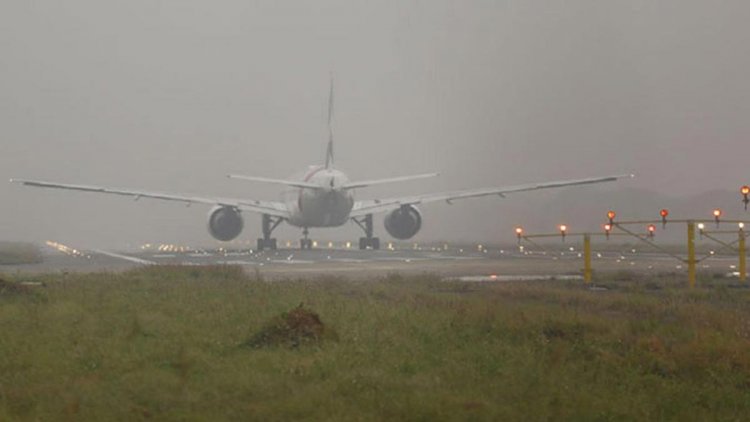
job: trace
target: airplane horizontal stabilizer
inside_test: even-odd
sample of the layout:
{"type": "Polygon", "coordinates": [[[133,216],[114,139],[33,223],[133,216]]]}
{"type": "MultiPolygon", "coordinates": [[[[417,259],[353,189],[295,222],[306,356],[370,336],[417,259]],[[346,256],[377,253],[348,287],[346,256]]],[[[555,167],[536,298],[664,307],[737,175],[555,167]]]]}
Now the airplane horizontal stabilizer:
{"type": "Polygon", "coordinates": [[[435,177],[439,175],[438,173],[427,173],[429,174],[424,174],[398,177],[365,181],[359,182],[351,182],[346,184],[341,188],[346,189],[350,189],[361,188],[370,186],[383,184],[400,182],[413,180],[427,178],[435,177]]]}
{"type": "Polygon", "coordinates": [[[286,180],[280,179],[276,179],[261,177],[238,175],[227,175],[228,178],[233,179],[246,180],[250,181],[283,185],[300,188],[317,189],[321,189],[322,187],[316,184],[299,181],[286,180]]]}

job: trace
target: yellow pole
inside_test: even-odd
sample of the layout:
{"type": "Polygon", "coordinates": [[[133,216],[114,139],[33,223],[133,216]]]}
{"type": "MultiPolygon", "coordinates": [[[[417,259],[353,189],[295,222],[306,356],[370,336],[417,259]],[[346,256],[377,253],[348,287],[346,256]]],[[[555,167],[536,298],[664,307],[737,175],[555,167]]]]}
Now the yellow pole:
{"type": "Polygon", "coordinates": [[[695,223],[692,221],[687,222],[688,260],[687,258],[688,270],[688,279],[690,288],[694,288],[696,283],[696,268],[695,245],[695,223]]]}
{"type": "Polygon", "coordinates": [[[746,281],[747,276],[746,259],[746,241],[744,231],[741,227],[739,230],[739,243],[738,247],[739,251],[739,281],[746,281]]]}
{"type": "Polygon", "coordinates": [[[584,236],[584,282],[588,284],[592,282],[592,274],[591,251],[591,241],[590,234],[586,233],[584,236]]]}

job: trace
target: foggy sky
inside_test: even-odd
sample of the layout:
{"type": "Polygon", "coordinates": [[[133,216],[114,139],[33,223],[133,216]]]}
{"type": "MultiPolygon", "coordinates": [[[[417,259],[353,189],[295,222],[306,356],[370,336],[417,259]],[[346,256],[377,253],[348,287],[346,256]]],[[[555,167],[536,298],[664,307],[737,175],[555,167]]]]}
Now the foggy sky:
{"type": "MultiPolygon", "coordinates": [[[[627,189],[646,189],[668,195],[692,195],[715,189],[734,189],[750,181],[747,153],[750,130],[750,28],[750,4],[746,1],[641,0],[501,1],[364,1],[132,0],[127,2],[94,0],[42,1],[8,0],[0,5],[0,239],[64,241],[85,246],[114,246],[147,241],[212,242],[205,228],[206,207],[21,187],[4,183],[12,177],[233,197],[278,199],[278,187],[224,179],[227,172],[282,178],[325,159],[327,84],[332,71],[336,80],[335,140],[336,164],[355,180],[434,171],[442,173],[438,179],[357,191],[359,198],[634,172],[638,179],[576,191],[576,197],[596,204],[598,194],[627,189]]],[[[425,225],[417,239],[495,239],[523,215],[524,207],[536,207],[558,193],[536,192],[501,199],[489,198],[423,206],[425,225]]],[[[312,231],[315,238],[354,238],[360,235],[354,227],[312,231]]],[[[246,212],[246,228],[241,238],[253,241],[260,233],[259,216],[246,212]]],[[[298,239],[300,230],[288,227],[278,230],[278,238],[298,239]]],[[[380,236],[387,238],[379,215],[376,226],[380,236]]]]}

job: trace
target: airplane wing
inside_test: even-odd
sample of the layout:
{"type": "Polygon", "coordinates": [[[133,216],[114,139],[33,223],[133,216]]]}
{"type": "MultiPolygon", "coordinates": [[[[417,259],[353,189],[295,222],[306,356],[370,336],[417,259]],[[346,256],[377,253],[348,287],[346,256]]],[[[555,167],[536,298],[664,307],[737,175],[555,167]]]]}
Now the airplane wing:
{"type": "Polygon", "coordinates": [[[356,201],[352,210],[351,217],[359,217],[375,213],[391,211],[405,205],[417,205],[440,201],[445,201],[449,203],[455,200],[495,195],[503,197],[507,194],[513,193],[572,186],[612,182],[622,178],[631,178],[635,175],[629,174],[627,175],[617,175],[583,179],[565,180],[504,187],[496,187],[462,190],[439,193],[419,195],[405,197],[356,201]]]}
{"type": "Polygon", "coordinates": [[[225,206],[285,218],[289,218],[289,212],[285,204],[280,202],[239,199],[217,198],[213,198],[176,194],[116,188],[111,188],[98,186],[69,184],[33,180],[11,179],[11,183],[18,183],[26,186],[81,191],[134,197],[136,201],[141,198],[147,198],[180,202],[185,203],[189,205],[194,203],[225,206]]]}

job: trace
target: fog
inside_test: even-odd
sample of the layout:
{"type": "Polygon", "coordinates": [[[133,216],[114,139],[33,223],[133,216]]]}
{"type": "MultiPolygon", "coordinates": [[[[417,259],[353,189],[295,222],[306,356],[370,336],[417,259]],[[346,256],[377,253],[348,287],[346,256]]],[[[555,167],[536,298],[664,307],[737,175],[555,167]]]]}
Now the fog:
{"type": "MultiPolygon", "coordinates": [[[[747,153],[750,130],[750,45],[750,3],[743,1],[642,0],[602,1],[352,1],[305,1],[101,0],[35,1],[10,0],[0,3],[0,179],[26,178],[228,197],[278,200],[278,187],[224,178],[229,173],[283,178],[325,158],[328,80],[334,74],[336,90],[334,125],[336,164],[356,180],[438,171],[440,178],[357,191],[357,199],[633,172],[639,176],[633,180],[593,187],[426,205],[422,208],[425,224],[415,240],[512,241],[511,226],[523,221],[528,208],[557,213],[554,199],[574,190],[577,206],[606,207],[598,198],[620,192],[646,191],[659,195],[688,196],[719,189],[734,191],[749,181],[747,153]]],[[[29,188],[1,182],[0,239],[61,241],[84,247],[122,247],[146,242],[213,243],[205,228],[208,207],[29,188]]],[[[354,226],[311,231],[313,239],[354,239],[361,234],[354,226]]],[[[254,241],[260,232],[260,216],[246,212],[246,228],[240,239],[254,241]]],[[[284,226],[276,234],[281,239],[299,239],[299,229],[284,226]]],[[[386,239],[381,216],[376,217],[376,232],[386,239]]]]}

